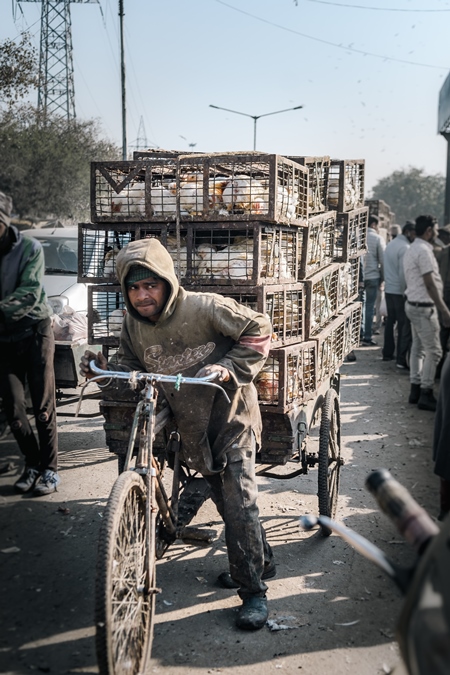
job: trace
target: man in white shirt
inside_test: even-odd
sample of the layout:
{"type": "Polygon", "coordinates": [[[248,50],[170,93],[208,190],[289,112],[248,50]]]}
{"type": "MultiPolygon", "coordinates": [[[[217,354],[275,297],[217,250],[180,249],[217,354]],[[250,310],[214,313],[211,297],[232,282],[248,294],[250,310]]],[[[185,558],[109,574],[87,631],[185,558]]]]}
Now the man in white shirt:
{"type": "Polygon", "coordinates": [[[394,359],[396,350],[396,357],[397,367],[401,369],[407,369],[407,357],[412,343],[410,322],[405,313],[405,292],[406,286],[403,268],[403,258],[415,236],[415,224],[408,221],[403,227],[400,233],[388,243],[384,253],[385,294],[387,311],[387,317],[384,335],[383,356],[383,361],[390,361],[394,359]],[[395,350],[394,328],[397,323],[397,347],[395,350]]]}
{"type": "Polygon", "coordinates": [[[410,319],[413,338],[410,361],[410,373],[411,389],[409,399],[409,403],[417,403],[421,410],[436,410],[436,400],[433,394],[433,390],[436,368],[442,355],[442,350],[439,337],[440,330],[438,312],[439,310],[443,326],[450,326],[450,313],[443,300],[442,290],[443,286],[433,248],[432,243],[437,234],[437,225],[435,217],[421,215],[416,220],[416,238],[404,255],[403,260],[407,299],[405,307],[406,316],[410,319]]]}
{"type": "Polygon", "coordinates": [[[362,346],[375,346],[378,344],[372,338],[374,312],[377,295],[378,290],[383,281],[383,257],[385,245],[383,238],[377,233],[378,227],[378,218],[372,215],[369,219],[367,238],[367,252],[364,259],[364,289],[365,293],[364,312],[364,332],[362,342],[362,346]]]}

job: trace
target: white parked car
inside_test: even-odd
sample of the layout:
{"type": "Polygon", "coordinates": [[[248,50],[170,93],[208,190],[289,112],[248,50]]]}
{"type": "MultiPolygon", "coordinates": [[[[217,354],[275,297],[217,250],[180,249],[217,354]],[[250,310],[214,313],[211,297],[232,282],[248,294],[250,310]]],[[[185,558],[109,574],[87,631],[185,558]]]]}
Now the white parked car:
{"type": "Polygon", "coordinates": [[[45,259],[45,267],[44,286],[50,304],[55,314],[60,314],[65,306],[69,306],[74,310],[86,315],[88,306],[88,297],[87,284],[77,282],[78,268],[78,228],[74,227],[65,228],[39,228],[21,231],[24,236],[30,236],[38,240],[43,248],[45,259]]]}

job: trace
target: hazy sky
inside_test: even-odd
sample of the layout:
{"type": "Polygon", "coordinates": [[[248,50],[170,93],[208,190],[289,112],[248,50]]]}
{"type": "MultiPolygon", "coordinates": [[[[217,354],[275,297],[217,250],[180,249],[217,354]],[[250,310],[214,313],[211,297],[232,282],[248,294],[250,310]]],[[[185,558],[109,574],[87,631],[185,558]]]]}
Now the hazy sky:
{"type": "MultiPolygon", "coordinates": [[[[253,119],[209,108],[209,103],[255,116],[303,104],[303,109],[260,119],[257,124],[257,150],[285,155],[328,155],[339,158],[365,158],[368,191],[378,179],[408,165],[423,168],[428,173],[445,173],[447,143],[437,133],[438,93],[450,69],[449,31],[450,25],[450,0],[280,0],[124,0],[127,86],[127,129],[129,145],[135,144],[142,116],[148,143],[167,149],[189,149],[189,143],[196,143],[195,151],[251,150],[253,146],[253,119]]],[[[71,4],[77,117],[100,119],[104,134],[121,146],[121,107],[118,0],[100,0],[103,17],[97,4],[71,4]]],[[[39,48],[41,2],[22,2],[19,9],[15,0],[0,0],[0,40],[17,37],[27,27],[39,48]]]]}

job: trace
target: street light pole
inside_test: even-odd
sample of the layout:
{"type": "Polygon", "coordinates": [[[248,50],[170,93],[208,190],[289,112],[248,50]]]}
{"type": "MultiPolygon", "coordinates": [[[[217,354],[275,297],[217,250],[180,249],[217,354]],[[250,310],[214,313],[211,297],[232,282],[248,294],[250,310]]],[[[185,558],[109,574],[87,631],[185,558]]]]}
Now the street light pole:
{"type": "Polygon", "coordinates": [[[210,104],[209,107],[241,115],[252,118],[254,121],[254,137],[253,150],[256,151],[256,141],[257,121],[262,117],[278,114],[303,108],[302,105],[290,108],[272,112],[260,115],[252,115],[245,113],[225,108],[210,104]]]}

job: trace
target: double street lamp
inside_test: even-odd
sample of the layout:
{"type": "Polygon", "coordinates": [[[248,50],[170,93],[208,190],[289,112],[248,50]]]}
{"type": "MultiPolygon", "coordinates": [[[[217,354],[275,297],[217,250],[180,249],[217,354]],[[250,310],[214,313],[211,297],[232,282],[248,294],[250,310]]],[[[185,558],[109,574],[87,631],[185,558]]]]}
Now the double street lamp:
{"type": "Polygon", "coordinates": [[[210,104],[209,107],[241,115],[252,118],[254,121],[254,137],[253,150],[256,150],[256,139],[257,121],[262,117],[266,117],[266,116],[278,114],[286,112],[303,108],[303,105],[293,107],[291,108],[277,111],[260,115],[252,115],[245,113],[225,108],[210,104]]]}

